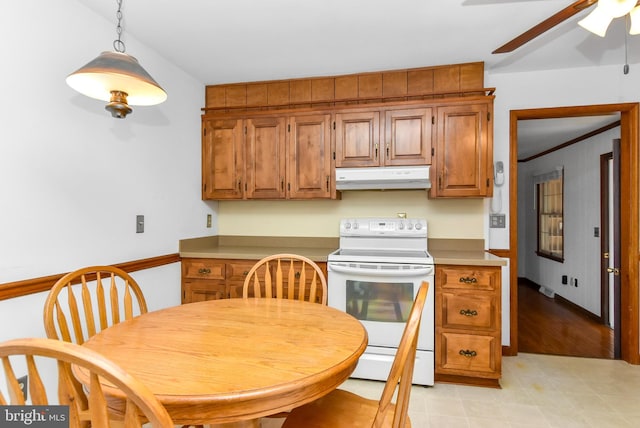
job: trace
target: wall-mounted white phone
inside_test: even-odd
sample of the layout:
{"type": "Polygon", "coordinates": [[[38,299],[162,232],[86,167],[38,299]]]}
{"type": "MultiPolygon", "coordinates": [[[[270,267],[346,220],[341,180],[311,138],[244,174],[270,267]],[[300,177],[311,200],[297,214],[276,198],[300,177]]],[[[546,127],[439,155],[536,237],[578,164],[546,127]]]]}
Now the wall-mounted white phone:
{"type": "Polygon", "coordinates": [[[505,179],[504,174],[504,165],[502,161],[497,161],[494,166],[494,184],[496,189],[490,203],[490,207],[491,213],[500,213],[502,209],[502,198],[501,191],[500,187],[502,187],[504,183],[505,179]]]}
{"type": "Polygon", "coordinates": [[[496,187],[501,187],[504,183],[505,179],[504,174],[504,166],[502,161],[499,161],[495,163],[494,181],[496,187]]]}

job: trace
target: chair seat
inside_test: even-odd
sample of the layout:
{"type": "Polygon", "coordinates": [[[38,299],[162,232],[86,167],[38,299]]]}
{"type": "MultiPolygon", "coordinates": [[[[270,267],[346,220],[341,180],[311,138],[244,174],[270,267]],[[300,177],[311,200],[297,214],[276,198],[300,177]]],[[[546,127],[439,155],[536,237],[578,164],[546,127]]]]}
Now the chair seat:
{"type": "MultiPolygon", "coordinates": [[[[292,410],[282,426],[284,428],[371,428],[379,405],[379,401],[367,399],[344,390],[338,389],[315,401],[292,410]]],[[[395,412],[394,405],[391,405],[390,411],[380,428],[392,427],[393,417],[395,412]]],[[[405,428],[411,427],[408,416],[405,428]]]]}

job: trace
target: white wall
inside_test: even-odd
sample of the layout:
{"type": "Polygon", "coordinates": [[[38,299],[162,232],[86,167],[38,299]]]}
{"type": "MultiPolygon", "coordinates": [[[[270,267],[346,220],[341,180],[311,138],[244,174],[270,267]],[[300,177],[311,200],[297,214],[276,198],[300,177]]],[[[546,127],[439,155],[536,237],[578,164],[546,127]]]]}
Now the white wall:
{"type": "MultiPolygon", "coordinates": [[[[127,49],[168,92],[168,100],[159,106],[137,107],[127,119],[113,119],[104,108],[104,103],[80,95],[65,84],[65,77],[104,51],[112,49],[111,44],[116,35],[114,26],[76,1],[30,1],[6,3],[0,18],[0,31],[3,41],[3,66],[0,70],[0,121],[0,283],[66,272],[86,265],[115,263],[177,252],[179,239],[214,234],[218,230],[205,228],[206,213],[215,213],[216,205],[200,201],[200,109],[203,103],[204,85],[127,35],[126,28],[123,36],[127,49]],[[145,234],[135,234],[135,217],[138,213],[145,215],[145,234]]],[[[42,306],[45,295],[41,293],[0,302],[0,340],[24,336],[44,336],[42,325],[42,306]]],[[[133,273],[143,288],[151,310],[180,303],[179,264],[133,273]]]]}
{"type": "Polygon", "coordinates": [[[519,245],[523,251],[519,252],[518,275],[529,279],[554,291],[561,296],[599,316],[600,313],[600,237],[594,237],[594,227],[600,228],[600,155],[612,151],[612,139],[620,137],[620,130],[617,128],[520,165],[518,173],[519,184],[518,201],[520,221],[518,225],[519,245]],[[535,191],[532,176],[552,170],[556,167],[564,167],[564,261],[560,262],[536,256],[537,211],[534,205],[535,191]],[[562,275],[578,279],[578,287],[561,284],[562,275]]]}

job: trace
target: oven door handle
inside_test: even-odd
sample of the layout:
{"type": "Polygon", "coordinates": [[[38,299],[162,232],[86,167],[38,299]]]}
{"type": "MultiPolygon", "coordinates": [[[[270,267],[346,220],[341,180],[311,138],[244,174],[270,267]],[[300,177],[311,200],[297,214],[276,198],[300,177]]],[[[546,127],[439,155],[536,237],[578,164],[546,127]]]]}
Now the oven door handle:
{"type": "Polygon", "coordinates": [[[433,266],[427,266],[423,268],[406,270],[405,269],[391,270],[374,269],[351,267],[353,266],[346,267],[334,264],[330,264],[330,270],[341,273],[352,274],[363,274],[373,276],[396,277],[424,276],[433,274],[433,266]]]}

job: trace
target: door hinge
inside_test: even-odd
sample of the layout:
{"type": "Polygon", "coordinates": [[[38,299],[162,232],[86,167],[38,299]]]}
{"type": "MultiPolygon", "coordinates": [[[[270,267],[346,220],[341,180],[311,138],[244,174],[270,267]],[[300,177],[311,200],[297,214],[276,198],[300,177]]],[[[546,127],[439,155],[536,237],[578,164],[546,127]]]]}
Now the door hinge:
{"type": "Polygon", "coordinates": [[[603,258],[605,259],[609,259],[609,254],[608,252],[604,252],[603,254],[603,258]]]}

